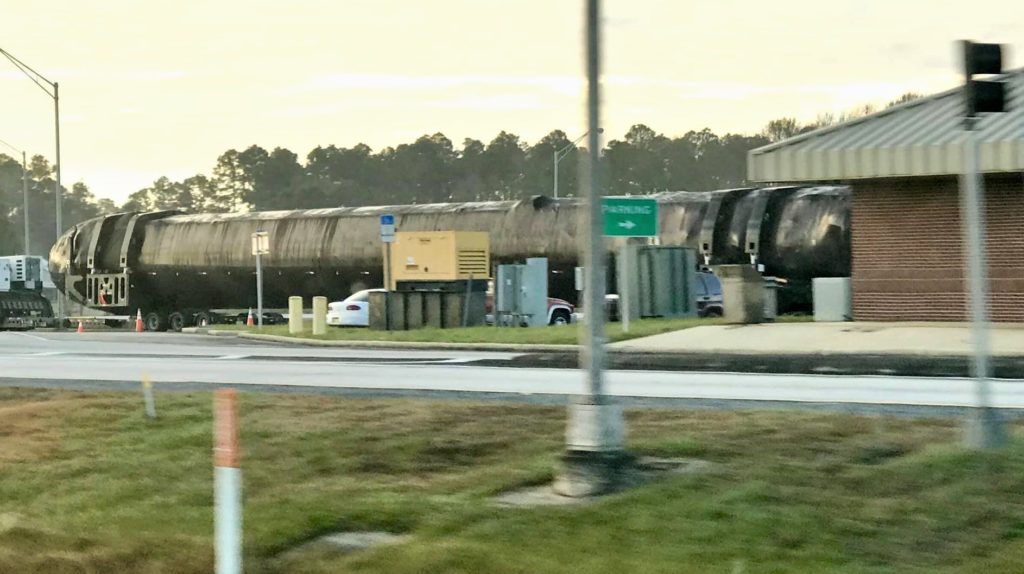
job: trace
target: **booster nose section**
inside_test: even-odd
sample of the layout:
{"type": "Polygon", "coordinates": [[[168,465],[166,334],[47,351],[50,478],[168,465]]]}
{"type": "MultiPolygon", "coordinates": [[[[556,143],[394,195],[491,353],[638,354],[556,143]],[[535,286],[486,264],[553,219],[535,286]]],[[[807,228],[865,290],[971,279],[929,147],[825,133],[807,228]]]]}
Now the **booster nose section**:
{"type": "Polygon", "coordinates": [[[73,236],[77,231],[77,227],[72,227],[58,238],[50,250],[48,264],[51,278],[60,292],[65,292],[65,277],[69,270],[70,262],[73,256],[71,252],[73,241],[73,236]]]}

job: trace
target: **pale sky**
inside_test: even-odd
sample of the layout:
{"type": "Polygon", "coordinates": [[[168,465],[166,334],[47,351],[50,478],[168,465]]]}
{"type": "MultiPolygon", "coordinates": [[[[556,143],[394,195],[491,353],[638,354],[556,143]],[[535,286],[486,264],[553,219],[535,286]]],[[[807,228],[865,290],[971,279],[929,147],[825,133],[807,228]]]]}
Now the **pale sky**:
{"type": "MultiPolygon", "coordinates": [[[[459,147],[466,136],[487,142],[504,128],[532,143],[556,128],[573,138],[583,133],[583,0],[179,0],[170,3],[141,0],[2,0],[2,47],[61,86],[63,180],[68,185],[83,180],[97,196],[121,200],[163,174],[176,179],[211,171],[218,155],[230,148],[286,146],[303,158],[316,145],[350,146],[364,141],[376,150],[440,130],[459,147]]],[[[757,133],[769,120],[792,115],[807,122],[826,111],[840,112],[862,103],[882,104],[908,91],[932,93],[959,83],[956,39],[1011,43],[1024,32],[1024,11],[1017,0],[605,0],[604,137],[619,139],[631,125],[642,122],[671,137],[706,126],[717,132],[757,133]]],[[[0,139],[53,159],[53,102],[6,60],[0,58],[0,139]]],[[[1022,63],[1011,53],[1008,64],[1022,63]]]]}

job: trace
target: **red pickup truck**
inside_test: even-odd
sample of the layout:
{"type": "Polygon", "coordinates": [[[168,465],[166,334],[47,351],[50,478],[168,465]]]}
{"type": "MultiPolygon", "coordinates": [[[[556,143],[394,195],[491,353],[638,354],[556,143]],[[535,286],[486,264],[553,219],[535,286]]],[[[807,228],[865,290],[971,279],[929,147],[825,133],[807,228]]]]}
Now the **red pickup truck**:
{"type": "MultiPolygon", "coordinates": [[[[574,313],[574,307],[567,301],[561,299],[548,297],[548,325],[565,325],[572,322],[574,313]]],[[[487,322],[492,325],[494,321],[493,311],[494,307],[493,296],[489,294],[485,306],[487,317],[487,322]]]]}

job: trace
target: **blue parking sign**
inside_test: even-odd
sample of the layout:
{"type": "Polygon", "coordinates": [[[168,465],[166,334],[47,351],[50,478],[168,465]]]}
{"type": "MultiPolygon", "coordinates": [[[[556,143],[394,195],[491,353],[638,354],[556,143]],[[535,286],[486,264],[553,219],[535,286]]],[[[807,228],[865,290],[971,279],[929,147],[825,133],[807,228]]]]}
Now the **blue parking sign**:
{"type": "Polygon", "coordinates": [[[383,242],[388,243],[394,242],[395,236],[394,216],[391,214],[384,214],[380,216],[380,237],[383,242]]]}

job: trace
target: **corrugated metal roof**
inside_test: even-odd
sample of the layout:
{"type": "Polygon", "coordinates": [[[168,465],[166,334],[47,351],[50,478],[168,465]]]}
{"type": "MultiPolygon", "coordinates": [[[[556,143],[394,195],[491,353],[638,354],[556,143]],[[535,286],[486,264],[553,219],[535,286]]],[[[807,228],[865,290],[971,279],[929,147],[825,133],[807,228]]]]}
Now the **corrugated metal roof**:
{"type": "MultiPolygon", "coordinates": [[[[962,173],[963,111],[962,87],[916,100],[861,118],[804,134],[753,150],[748,153],[748,179],[757,182],[840,181],[871,178],[950,175],[962,173]]],[[[983,115],[978,122],[982,171],[992,173],[1024,171],[1024,68],[1007,73],[1002,77],[1007,83],[1006,101],[1009,112],[983,115]]]]}

